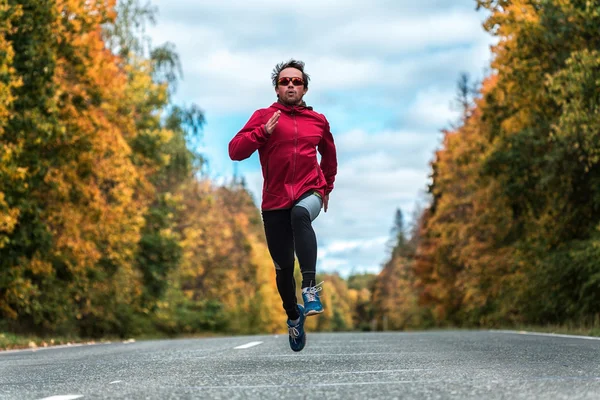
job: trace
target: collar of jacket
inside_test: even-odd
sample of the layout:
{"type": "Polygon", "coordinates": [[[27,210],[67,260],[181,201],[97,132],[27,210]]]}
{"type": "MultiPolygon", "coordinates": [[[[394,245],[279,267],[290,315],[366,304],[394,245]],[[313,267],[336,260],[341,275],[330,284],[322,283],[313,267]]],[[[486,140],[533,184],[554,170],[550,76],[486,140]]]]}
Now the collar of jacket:
{"type": "Polygon", "coordinates": [[[305,110],[311,110],[314,108],[310,106],[307,106],[305,102],[303,100],[300,105],[294,106],[288,106],[279,100],[271,105],[274,107],[280,110],[284,111],[288,113],[297,112],[302,112],[305,110]]]}

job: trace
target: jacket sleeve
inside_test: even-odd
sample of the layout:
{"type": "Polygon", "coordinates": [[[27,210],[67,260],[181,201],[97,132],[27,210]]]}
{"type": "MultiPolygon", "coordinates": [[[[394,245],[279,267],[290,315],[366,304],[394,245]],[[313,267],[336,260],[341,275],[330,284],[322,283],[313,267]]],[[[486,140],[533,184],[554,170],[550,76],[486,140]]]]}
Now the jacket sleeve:
{"type": "Polygon", "coordinates": [[[325,196],[333,190],[335,178],[337,173],[337,160],[336,149],[330,129],[329,123],[326,120],[323,136],[318,146],[318,150],[321,155],[321,161],[320,166],[323,172],[327,184],[325,192],[325,196]]]}
{"type": "Polygon", "coordinates": [[[269,137],[263,120],[262,113],[258,110],[256,110],[245,125],[232,139],[229,144],[229,155],[232,160],[237,161],[243,160],[249,157],[259,148],[268,141],[269,137]]]}

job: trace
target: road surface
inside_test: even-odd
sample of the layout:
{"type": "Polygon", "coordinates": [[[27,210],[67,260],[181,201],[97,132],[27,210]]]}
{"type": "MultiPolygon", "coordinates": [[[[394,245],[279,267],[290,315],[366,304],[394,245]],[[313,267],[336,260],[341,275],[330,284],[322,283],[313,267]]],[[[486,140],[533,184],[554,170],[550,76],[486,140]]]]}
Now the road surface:
{"type": "Polygon", "coordinates": [[[308,333],[307,347],[300,354],[289,350],[287,336],[279,335],[152,341],[104,344],[22,351],[0,352],[0,399],[36,400],[109,399],[370,399],[600,399],[600,340],[499,331],[439,331],[412,333],[308,333]]]}

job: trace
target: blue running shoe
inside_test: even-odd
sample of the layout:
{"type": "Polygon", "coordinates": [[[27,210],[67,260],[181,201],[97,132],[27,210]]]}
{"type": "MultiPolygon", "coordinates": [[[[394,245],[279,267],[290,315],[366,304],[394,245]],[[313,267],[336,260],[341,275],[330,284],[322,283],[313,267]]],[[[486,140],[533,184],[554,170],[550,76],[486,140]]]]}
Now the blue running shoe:
{"type": "Polygon", "coordinates": [[[318,285],[302,289],[302,296],[304,304],[305,311],[305,315],[307,316],[319,314],[323,312],[323,307],[319,297],[318,292],[322,290],[322,286],[323,282],[318,284],[318,285]]]}
{"type": "Polygon", "coordinates": [[[289,342],[290,346],[293,351],[298,352],[302,350],[305,346],[306,342],[306,334],[304,330],[304,324],[305,320],[304,307],[300,305],[297,305],[300,316],[300,321],[296,324],[294,326],[288,318],[287,322],[289,334],[289,342]]]}

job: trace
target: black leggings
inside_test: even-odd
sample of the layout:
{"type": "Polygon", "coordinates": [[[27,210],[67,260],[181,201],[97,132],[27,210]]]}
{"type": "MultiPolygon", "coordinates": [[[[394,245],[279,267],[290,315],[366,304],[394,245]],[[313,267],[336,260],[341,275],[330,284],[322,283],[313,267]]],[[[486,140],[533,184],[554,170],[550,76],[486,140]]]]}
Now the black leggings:
{"type": "MultiPolygon", "coordinates": [[[[263,220],[269,252],[274,262],[276,270],[276,281],[278,290],[283,302],[283,306],[289,319],[296,320],[299,316],[297,309],[296,287],[294,277],[294,252],[297,256],[302,274],[302,288],[315,285],[317,253],[317,242],[315,233],[312,227],[311,217],[307,208],[295,205],[290,209],[262,211],[263,220]]],[[[308,193],[297,200],[299,201],[313,193],[308,193]]]]}

